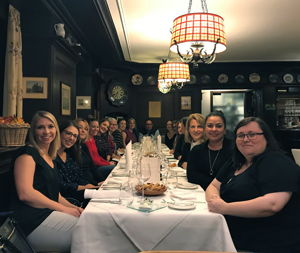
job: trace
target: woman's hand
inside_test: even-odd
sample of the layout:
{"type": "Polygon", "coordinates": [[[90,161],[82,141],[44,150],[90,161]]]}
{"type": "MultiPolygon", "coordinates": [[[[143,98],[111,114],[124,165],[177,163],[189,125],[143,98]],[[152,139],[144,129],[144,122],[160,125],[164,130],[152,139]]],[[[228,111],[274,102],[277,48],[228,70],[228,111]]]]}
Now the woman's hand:
{"type": "Polygon", "coordinates": [[[98,183],[99,187],[105,182],[103,181],[98,183]]]}
{"type": "Polygon", "coordinates": [[[71,207],[63,206],[62,210],[61,211],[61,212],[69,214],[76,217],[80,217],[81,213],[82,213],[83,209],[79,207],[71,207]]]}
{"type": "Polygon", "coordinates": [[[227,203],[223,200],[217,195],[212,195],[210,196],[211,198],[207,201],[208,209],[208,210],[215,213],[226,214],[225,212],[227,203]]]}
{"type": "Polygon", "coordinates": [[[186,170],[187,168],[187,162],[185,162],[182,164],[182,168],[186,170]]]}
{"type": "Polygon", "coordinates": [[[115,165],[116,164],[113,160],[112,162],[111,160],[110,165],[115,165]]]}
{"type": "Polygon", "coordinates": [[[172,154],[174,154],[174,150],[172,148],[169,153],[172,154]]]}

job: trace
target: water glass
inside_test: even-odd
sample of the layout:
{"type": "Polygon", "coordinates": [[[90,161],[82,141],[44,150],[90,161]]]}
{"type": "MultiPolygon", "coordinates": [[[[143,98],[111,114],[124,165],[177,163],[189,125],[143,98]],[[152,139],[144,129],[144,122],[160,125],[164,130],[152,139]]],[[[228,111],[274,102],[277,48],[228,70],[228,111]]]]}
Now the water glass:
{"type": "Polygon", "coordinates": [[[133,189],[132,184],[131,184],[127,182],[125,183],[123,183],[120,188],[119,200],[123,206],[127,206],[131,204],[132,204],[134,197],[133,189]]]}

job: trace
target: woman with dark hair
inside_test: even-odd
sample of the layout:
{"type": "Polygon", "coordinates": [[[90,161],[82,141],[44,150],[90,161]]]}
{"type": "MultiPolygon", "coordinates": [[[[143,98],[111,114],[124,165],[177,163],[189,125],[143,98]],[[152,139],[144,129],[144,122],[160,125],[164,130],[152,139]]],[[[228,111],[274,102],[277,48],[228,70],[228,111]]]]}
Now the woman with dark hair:
{"type": "Polygon", "coordinates": [[[185,131],[185,127],[186,123],[188,117],[183,117],[182,119],[178,121],[178,125],[177,130],[178,134],[174,142],[174,158],[180,160],[182,156],[183,151],[183,147],[185,143],[184,138],[185,140],[185,134],[184,136],[185,131]]]}
{"type": "Polygon", "coordinates": [[[205,123],[205,127],[204,131],[206,136],[208,140],[192,149],[189,156],[187,170],[187,177],[189,182],[196,184],[198,184],[205,190],[215,177],[220,169],[227,160],[232,157],[231,141],[225,137],[226,129],[226,120],[224,114],[220,111],[214,111],[206,116],[205,123]]]}
{"type": "Polygon", "coordinates": [[[99,184],[93,180],[94,181],[90,182],[82,177],[82,172],[79,166],[80,166],[82,162],[81,153],[80,155],[79,131],[78,127],[71,121],[66,121],[60,125],[61,141],[61,145],[58,150],[56,159],[58,167],[60,174],[61,190],[61,194],[65,197],[69,198],[73,198],[77,200],[85,206],[87,202],[84,198],[84,189],[99,189],[99,184]]]}
{"type": "Polygon", "coordinates": [[[136,127],[136,121],[132,118],[130,118],[127,122],[127,129],[124,129],[123,132],[123,141],[124,141],[126,145],[131,141],[132,141],[132,144],[138,141],[138,135],[137,131],[135,127],[136,127]]]}
{"type": "Polygon", "coordinates": [[[109,142],[108,135],[109,137],[108,131],[109,125],[109,121],[105,118],[99,120],[99,130],[97,134],[93,137],[95,141],[97,147],[98,153],[102,158],[108,161],[110,161],[112,157],[112,154],[109,142]]]}
{"type": "Polygon", "coordinates": [[[299,238],[300,230],[300,168],[289,158],[284,155],[279,148],[275,140],[271,131],[263,120],[253,117],[249,117],[240,121],[234,130],[235,143],[233,153],[233,159],[225,163],[216,177],[209,186],[206,191],[206,198],[208,205],[208,209],[212,212],[223,214],[225,217],[235,246],[239,250],[267,252],[300,252],[300,242],[299,238]]]}
{"type": "Polygon", "coordinates": [[[185,134],[185,141],[182,152],[182,156],[178,163],[178,166],[181,167],[186,170],[187,168],[187,163],[190,152],[194,147],[202,143],[206,140],[206,138],[204,134],[204,124],[205,120],[204,116],[198,113],[196,113],[189,115],[189,116],[186,123],[185,134]]]}
{"type": "MultiPolygon", "coordinates": [[[[115,166],[115,162],[106,160],[99,155],[94,136],[96,136],[99,131],[99,122],[95,119],[89,119],[89,134],[86,142],[85,143],[89,150],[91,156],[93,160],[94,164],[97,168],[98,176],[104,180],[105,180],[115,166]]],[[[108,127],[102,126],[103,127],[107,128],[108,127]]],[[[105,122],[103,120],[102,123],[105,122]]],[[[107,120],[106,121],[108,123],[107,120]]]]}
{"type": "Polygon", "coordinates": [[[175,131],[174,133],[173,128],[172,121],[167,121],[166,126],[167,131],[165,135],[165,143],[167,147],[171,150],[173,149],[173,145],[176,137],[175,131]]]}
{"type": "Polygon", "coordinates": [[[16,153],[12,162],[14,168],[10,171],[13,173],[14,183],[11,204],[13,212],[12,216],[18,223],[36,251],[40,252],[49,251],[70,252],[72,232],[83,209],[75,206],[67,201],[60,193],[59,174],[56,163],[53,159],[55,159],[60,143],[60,137],[59,130],[56,119],[51,113],[44,111],[39,111],[33,117],[29,131],[29,144],[19,148],[16,153]]]}

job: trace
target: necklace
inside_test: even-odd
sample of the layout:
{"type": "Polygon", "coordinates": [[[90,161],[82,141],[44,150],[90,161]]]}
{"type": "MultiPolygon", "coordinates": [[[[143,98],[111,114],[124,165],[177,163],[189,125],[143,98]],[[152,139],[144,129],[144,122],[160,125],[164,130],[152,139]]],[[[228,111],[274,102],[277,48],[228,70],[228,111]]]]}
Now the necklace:
{"type": "Polygon", "coordinates": [[[212,164],[211,161],[210,148],[209,150],[209,163],[210,167],[209,174],[212,175],[213,175],[213,168],[216,161],[218,157],[220,150],[218,150],[217,154],[212,164]]]}

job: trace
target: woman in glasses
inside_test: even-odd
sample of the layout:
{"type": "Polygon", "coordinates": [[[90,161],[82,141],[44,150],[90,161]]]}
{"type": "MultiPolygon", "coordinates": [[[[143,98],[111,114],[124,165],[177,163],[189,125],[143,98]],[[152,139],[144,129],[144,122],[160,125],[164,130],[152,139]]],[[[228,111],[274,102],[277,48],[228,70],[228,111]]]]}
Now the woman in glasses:
{"type": "Polygon", "coordinates": [[[258,118],[251,117],[243,119],[239,122],[234,131],[235,143],[233,153],[233,159],[225,163],[216,177],[209,186],[206,191],[206,198],[210,212],[222,213],[225,217],[235,246],[239,250],[266,252],[300,252],[300,242],[299,238],[300,230],[300,168],[290,159],[281,152],[274,138],[272,133],[265,122],[258,118]]]}
{"type": "Polygon", "coordinates": [[[73,198],[77,200],[85,205],[87,202],[84,198],[84,189],[99,189],[99,184],[94,180],[91,182],[83,178],[82,172],[80,168],[82,161],[80,153],[79,130],[77,126],[71,121],[66,121],[60,125],[60,133],[61,145],[58,150],[56,160],[58,165],[59,173],[60,171],[61,193],[65,198],[73,198]]]}
{"type": "Polygon", "coordinates": [[[198,184],[205,190],[212,181],[216,176],[222,166],[228,159],[232,157],[231,141],[225,137],[226,129],[226,119],[224,115],[221,111],[214,111],[206,116],[205,121],[205,126],[204,131],[206,136],[208,140],[201,144],[196,146],[191,150],[188,161],[187,174],[188,181],[195,184],[198,184]]]}

